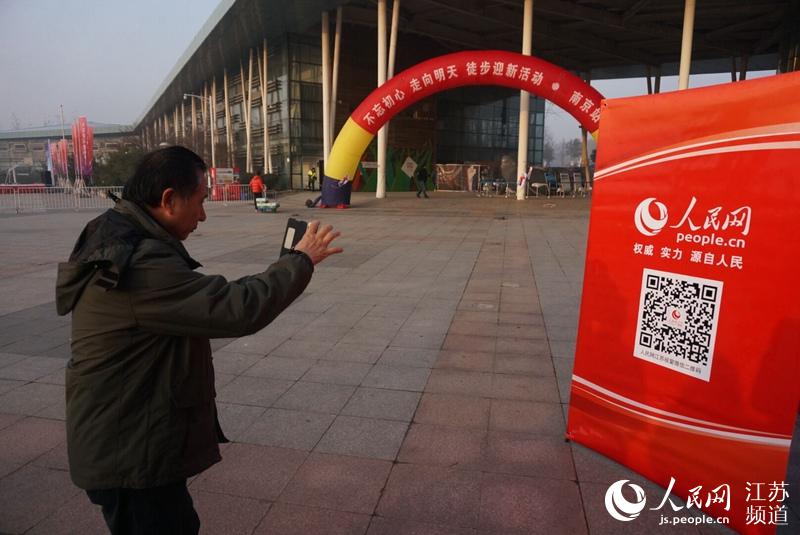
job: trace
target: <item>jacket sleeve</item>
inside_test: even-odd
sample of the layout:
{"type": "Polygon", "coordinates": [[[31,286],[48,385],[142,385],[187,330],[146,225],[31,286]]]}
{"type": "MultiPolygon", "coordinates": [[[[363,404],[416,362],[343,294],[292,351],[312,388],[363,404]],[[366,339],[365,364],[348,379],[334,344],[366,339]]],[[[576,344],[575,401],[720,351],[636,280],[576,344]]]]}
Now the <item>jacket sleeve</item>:
{"type": "Polygon", "coordinates": [[[264,272],[229,282],[222,275],[206,275],[193,271],[182,258],[164,246],[164,250],[151,251],[132,262],[126,277],[125,288],[129,293],[132,312],[138,325],[143,329],[160,334],[214,338],[237,337],[254,333],[269,324],[302,293],[310,281],[314,269],[311,261],[304,255],[286,255],[273,264],[264,272]]]}

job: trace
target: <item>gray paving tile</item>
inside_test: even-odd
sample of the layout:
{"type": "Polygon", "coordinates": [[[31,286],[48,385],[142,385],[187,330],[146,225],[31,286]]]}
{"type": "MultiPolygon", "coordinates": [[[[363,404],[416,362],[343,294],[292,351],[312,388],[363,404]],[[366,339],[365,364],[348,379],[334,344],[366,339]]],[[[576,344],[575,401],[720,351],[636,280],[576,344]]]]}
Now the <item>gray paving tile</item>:
{"type": "Polygon", "coordinates": [[[475,334],[470,335],[464,334],[448,334],[442,348],[451,351],[462,351],[475,352],[494,353],[497,340],[494,335],[488,336],[482,336],[475,334]]]}
{"type": "Polygon", "coordinates": [[[513,532],[566,533],[575,534],[588,533],[583,515],[580,492],[576,483],[571,481],[523,477],[501,474],[487,474],[482,475],[479,528],[499,532],[513,532]]]}
{"type": "Polygon", "coordinates": [[[273,405],[278,408],[301,410],[337,414],[348,401],[356,388],[351,386],[298,381],[273,405]]]}
{"type": "Polygon", "coordinates": [[[294,384],[290,381],[257,377],[240,376],[235,378],[218,391],[217,400],[224,402],[245,405],[254,405],[264,407],[269,407],[294,384]]]}
{"type": "Polygon", "coordinates": [[[29,415],[34,415],[45,409],[58,403],[64,399],[64,386],[30,382],[18,387],[0,396],[0,410],[7,413],[29,415]]]}
{"type": "Polygon", "coordinates": [[[474,396],[466,396],[442,394],[427,392],[422,397],[417,411],[414,416],[414,422],[418,423],[448,426],[487,429],[491,403],[491,399],[474,396]]]}
{"type": "Polygon", "coordinates": [[[264,518],[270,508],[270,503],[255,499],[197,490],[192,492],[194,506],[201,520],[201,532],[211,534],[250,534],[264,518]]]}
{"type": "MultiPolygon", "coordinates": [[[[608,513],[605,506],[605,495],[610,484],[617,480],[613,480],[603,484],[580,482],[580,488],[584,503],[584,509],[590,533],[608,535],[618,533],[620,522],[612,518],[608,513]]],[[[634,535],[664,532],[686,535],[699,533],[696,526],[686,524],[664,527],[659,525],[662,511],[651,511],[647,507],[625,531],[634,535]]],[[[638,476],[633,478],[632,482],[643,487],[646,495],[651,500],[659,500],[663,497],[665,490],[638,476]]],[[[677,517],[694,516],[684,510],[675,512],[671,511],[668,513],[677,517]]],[[[684,503],[679,498],[672,497],[674,503],[684,503]]]]}
{"type": "Polygon", "coordinates": [[[260,357],[265,356],[289,339],[290,333],[283,336],[275,335],[267,337],[263,335],[263,331],[259,334],[239,338],[225,345],[224,350],[230,353],[246,353],[256,355],[260,357]]]}
{"type": "Polygon", "coordinates": [[[294,476],[278,499],[282,503],[289,503],[340,511],[367,514],[372,514],[379,499],[392,466],[391,461],[315,453],[311,453],[308,458],[294,476]]]}
{"type": "Polygon", "coordinates": [[[395,460],[409,424],[405,422],[339,415],[314,450],[319,452],[387,460],[395,460]]]}
{"type": "Polygon", "coordinates": [[[477,525],[480,506],[480,473],[441,467],[406,464],[395,464],[377,509],[378,515],[386,518],[411,520],[451,526],[472,528],[477,525]]]}
{"type": "Polygon", "coordinates": [[[421,394],[416,392],[370,388],[358,388],[341,412],[344,415],[410,422],[414,414],[421,394]]]}
{"type": "Polygon", "coordinates": [[[456,350],[441,350],[437,361],[435,367],[439,369],[459,369],[459,370],[491,372],[493,369],[494,356],[492,352],[487,352],[456,350]]]}
{"type": "Polygon", "coordinates": [[[69,470],[67,446],[66,442],[61,442],[56,446],[34,460],[33,460],[31,464],[45,468],[48,468],[65,471],[69,470]]]}
{"type": "Polygon", "coordinates": [[[273,350],[270,354],[270,356],[286,357],[304,359],[318,359],[323,357],[334,345],[333,341],[311,340],[307,339],[303,340],[289,339],[273,350]]]}
{"type": "Polygon", "coordinates": [[[365,514],[359,514],[320,508],[281,503],[277,503],[271,507],[269,512],[253,535],[279,534],[288,535],[321,535],[326,534],[349,535],[364,535],[370,522],[370,516],[365,514]]]}
{"type": "Polygon", "coordinates": [[[54,404],[48,405],[35,413],[35,416],[42,418],[65,421],[66,419],[66,399],[63,391],[64,387],[59,385],[61,392],[56,395],[56,400],[54,404]]]}
{"type": "Polygon", "coordinates": [[[262,358],[262,356],[254,353],[239,353],[222,350],[214,353],[213,358],[213,364],[216,372],[237,375],[241,374],[262,358]]]}
{"type": "Polygon", "coordinates": [[[575,354],[575,341],[560,341],[554,340],[549,343],[551,353],[554,358],[574,358],[575,354]]]}
{"type": "Polygon", "coordinates": [[[490,430],[499,431],[504,431],[563,436],[566,430],[562,414],[561,405],[557,403],[546,403],[527,401],[495,399],[491,401],[490,424],[490,430]]]}
{"type": "Polygon", "coordinates": [[[310,451],[318,442],[335,418],[333,414],[272,408],[268,410],[258,417],[254,421],[239,437],[242,442],[289,448],[310,451]]]}
{"type": "Polygon", "coordinates": [[[0,370],[5,367],[28,358],[28,355],[9,353],[4,353],[0,352],[0,370]]]}
{"type": "Polygon", "coordinates": [[[377,362],[386,347],[386,343],[365,343],[353,342],[349,336],[339,342],[321,358],[328,360],[344,361],[369,364],[373,364],[377,362]]]}
{"type": "Polygon", "coordinates": [[[375,365],[362,382],[362,386],[366,387],[413,391],[423,391],[431,370],[417,367],[399,366],[389,366],[375,365]]]}
{"type": "Polygon", "coordinates": [[[493,397],[492,380],[493,374],[482,372],[447,369],[433,369],[426,388],[426,392],[470,396],[487,397],[493,397]]]}
{"type": "Polygon", "coordinates": [[[391,341],[391,345],[397,347],[435,349],[439,349],[443,344],[446,334],[442,331],[424,331],[420,329],[406,329],[404,326],[391,341]]]}
{"type": "Polygon", "coordinates": [[[320,360],[311,367],[303,376],[303,381],[358,386],[371,369],[373,365],[363,363],[355,362],[320,360]]]}
{"type": "Polygon", "coordinates": [[[438,524],[424,523],[406,519],[400,519],[384,518],[376,516],[372,518],[367,535],[477,535],[477,530],[470,528],[463,528],[438,524]]]}
{"type": "Polygon", "coordinates": [[[569,480],[575,480],[576,476],[570,445],[563,437],[525,434],[496,431],[490,431],[487,437],[482,469],[486,472],[511,474],[569,480]]]}
{"type": "Polygon", "coordinates": [[[68,342],[45,350],[38,353],[36,355],[66,360],[70,359],[72,355],[71,352],[71,343],[68,342]]]}
{"type": "Polygon", "coordinates": [[[541,339],[507,338],[497,338],[496,352],[500,354],[518,354],[530,356],[546,356],[550,354],[550,346],[547,340],[541,339]]]}
{"type": "Polygon", "coordinates": [[[71,484],[67,471],[55,470],[28,465],[0,480],[0,532],[7,533],[23,533],[37,524],[46,516],[57,509],[74,495],[78,494],[81,490],[71,484]]]}
{"type": "Polygon", "coordinates": [[[5,429],[5,428],[22,419],[26,416],[15,414],[10,414],[0,413],[0,430],[5,429]]]}
{"type": "Polygon", "coordinates": [[[50,333],[46,336],[36,335],[27,336],[7,345],[2,346],[3,352],[31,355],[39,355],[47,351],[66,344],[69,340],[69,328],[62,328],[57,331],[50,333]]]}
{"type": "Polygon", "coordinates": [[[60,370],[46,376],[40,378],[35,381],[37,382],[64,386],[66,381],[65,370],[60,370]]]}
{"type": "Polygon", "coordinates": [[[40,523],[25,533],[31,535],[47,535],[106,534],[108,530],[99,507],[91,503],[85,493],[78,492],[56,509],[40,523]]]}
{"type": "Polygon", "coordinates": [[[305,331],[308,335],[320,340],[331,341],[335,343],[342,340],[348,333],[352,329],[346,325],[315,325],[313,322],[305,331]]]}
{"type": "Polygon", "coordinates": [[[230,374],[219,373],[215,372],[215,377],[214,375],[215,383],[215,391],[218,393],[237,376],[230,374]]]}
{"type": "Polygon", "coordinates": [[[403,348],[390,346],[384,350],[378,362],[379,365],[386,366],[406,366],[413,367],[432,368],[436,362],[440,351],[436,349],[410,348],[403,348]]]}
{"type": "Polygon", "coordinates": [[[559,394],[555,380],[552,376],[548,377],[525,375],[493,374],[492,379],[492,398],[525,400],[556,403],[560,401],[559,394]]]}
{"type": "Polygon", "coordinates": [[[35,356],[22,359],[0,369],[0,378],[4,379],[28,381],[34,381],[38,379],[64,369],[66,363],[63,359],[35,356]]]}
{"type": "Polygon", "coordinates": [[[269,356],[258,361],[244,372],[243,375],[250,376],[295,381],[301,378],[305,372],[317,361],[314,359],[306,359],[279,357],[269,356]]]}
{"type": "Polygon", "coordinates": [[[493,371],[496,373],[518,375],[532,375],[551,378],[555,376],[553,361],[549,356],[543,355],[533,355],[505,354],[497,353],[494,359],[494,367],[493,371]]]}
{"type": "MultiPolygon", "coordinates": [[[[26,381],[16,381],[12,380],[0,379],[0,400],[2,395],[14,389],[26,384],[26,381]]],[[[2,406],[0,406],[0,410],[4,410],[2,406]]]]}
{"type": "Polygon", "coordinates": [[[409,430],[408,435],[403,443],[398,459],[401,462],[417,465],[433,465],[468,470],[480,470],[482,466],[482,453],[486,436],[486,428],[455,427],[414,423],[409,430]]]}
{"type": "Polygon", "coordinates": [[[225,448],[223,460],[196,478],[191,484],[191,491],[200,490],[274,502],[306,458],[307,452],[267,446],[234,443],[225,448]]]}
{"type": "Polygon", "coordinates": [[[240,441],[242,435],[266,409],[264,407],[218,402],[217,405],[218,416],[222,430],[228,439],[235,441],[240,441]]]}

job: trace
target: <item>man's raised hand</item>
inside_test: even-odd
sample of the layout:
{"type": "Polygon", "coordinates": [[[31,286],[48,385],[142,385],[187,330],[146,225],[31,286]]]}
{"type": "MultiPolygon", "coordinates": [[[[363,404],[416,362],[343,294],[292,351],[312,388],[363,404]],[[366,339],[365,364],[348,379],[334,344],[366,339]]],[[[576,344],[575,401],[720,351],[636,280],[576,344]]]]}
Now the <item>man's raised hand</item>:
{"type": "Polygon", "coordinates": [[[338,247],[331,248],[330,245],[334,240],[340,236],[340,232],[334,231],[332,225],[326,225],[320,228],[320,221],[311,221],[308,225],[306,231],[301,239],[293,249],[305,253],[315,265],[322,261],[329,256],[343,252],[343,249],[338,247]]]}

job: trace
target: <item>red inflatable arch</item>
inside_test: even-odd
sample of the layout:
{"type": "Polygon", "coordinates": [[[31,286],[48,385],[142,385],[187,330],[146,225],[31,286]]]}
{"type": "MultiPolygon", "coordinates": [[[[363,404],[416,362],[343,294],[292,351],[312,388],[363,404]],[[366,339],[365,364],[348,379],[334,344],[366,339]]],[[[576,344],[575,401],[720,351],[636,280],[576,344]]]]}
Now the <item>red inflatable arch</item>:
{"type": "Polygon", "coordinates": [[[362,154],[382,125],[404,108],[437,92],[468,85],[499,85],[527,91],[555,103],[573,116],[587,130],[595,136],[598,128],[602,95],[583,80],[556,65],[535,57],[512,52],[491,50],[487,51],[465,51],[436,57],[418,64],[398,74],[368,95],[348,119],[334,142],[325,170],[326,184],[323,193],[323,203],[329,206],[343,203],[337,181],[353,176],[362,154]]]}

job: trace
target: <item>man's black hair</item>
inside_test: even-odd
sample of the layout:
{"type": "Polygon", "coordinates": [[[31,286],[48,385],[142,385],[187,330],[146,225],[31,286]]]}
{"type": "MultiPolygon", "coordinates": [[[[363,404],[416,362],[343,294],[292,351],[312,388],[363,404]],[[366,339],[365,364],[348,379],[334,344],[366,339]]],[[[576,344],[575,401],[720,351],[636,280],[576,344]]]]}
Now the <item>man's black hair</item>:
{"type": "Polygon", "coordinates": [[[138,164],[134,174],[125,184],[122,195],[124,199],[143,206],[156,207],[160,204],[163,191],[172,187],[182,198],[189,198],[198,188],[198,174],[204,173],[207,167],[203,159],[192,151],[182,146],[172,146],[148,153],[138,164]]]}

